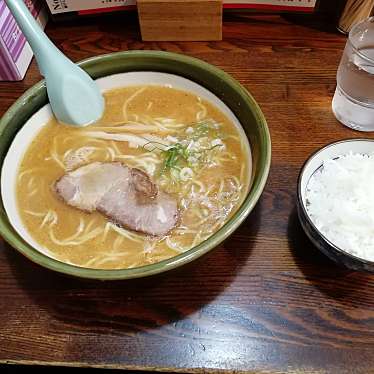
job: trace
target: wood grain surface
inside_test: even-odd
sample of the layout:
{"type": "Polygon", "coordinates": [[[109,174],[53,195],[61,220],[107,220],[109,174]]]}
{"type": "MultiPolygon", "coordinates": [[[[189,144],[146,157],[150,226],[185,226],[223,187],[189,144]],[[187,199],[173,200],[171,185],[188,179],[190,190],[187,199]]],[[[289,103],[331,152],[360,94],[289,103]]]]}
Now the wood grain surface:
{"type": "Polygon", "coordinates": [[[137,0],[137,5],[142,41],[205,41],[222,40],[222,0],[137,0]]]}
{"type": "MultiPolygon", "coordinates": [[[[339,268],[315,249],[303,233],[295,212],[296,181],[300,168],[310,153],[329,142],[352,137],[374,137],[347,129],[336,121],[331,111],[331,100],[335,87],[335,75],[346,37],[335,32],[333,22],[306,17],[286,17],[270,15],[231,14],[224,17],[223,42],[143,43],[140,39],[136,16],[123,15],[63,24],[50,24],[46,31],[62,50],[75,61],[94,55],[123,50],[140,49],[158,49],[183,53],[200,58],[223,69],[241,82],[255,97],[267,118],[273,145],[272,167],[268,183],[259,204],[239,230],[221,246],[205,257],[176,271],[143,280],[101,283],[68,278],[34,265],[2,241],[0,249],[0,363],[82,366],[190,372],[224,370],[269,373],[374,373],[374,276],[352,272],[339,268]]],[[[18,83],[0,83],[0,110],[2,114],[18,96],[40,79],[34,62],[25,80],[18,83]]]]}

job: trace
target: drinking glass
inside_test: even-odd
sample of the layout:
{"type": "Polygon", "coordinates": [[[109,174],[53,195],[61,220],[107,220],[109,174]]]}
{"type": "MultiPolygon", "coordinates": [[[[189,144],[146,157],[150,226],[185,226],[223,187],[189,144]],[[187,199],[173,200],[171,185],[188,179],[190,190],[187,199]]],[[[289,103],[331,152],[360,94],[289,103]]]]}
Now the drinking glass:
{"type": "Polygon", "coordinates": [[[356,130],[365,131],[374,131],[374,16],[357,24],[351,29],[340,63],[337,73],[337,85],[332,104],[332,108],[335,115],[338,120],[345,125],[356,130]]]}

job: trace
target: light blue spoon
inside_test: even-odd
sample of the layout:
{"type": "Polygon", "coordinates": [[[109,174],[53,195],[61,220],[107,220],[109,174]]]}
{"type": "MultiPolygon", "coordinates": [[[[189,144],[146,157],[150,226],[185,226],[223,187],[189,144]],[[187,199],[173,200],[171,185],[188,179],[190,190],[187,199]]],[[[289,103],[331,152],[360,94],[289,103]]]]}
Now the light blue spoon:
{"type": "Polygon", "coordinates": [[[45,78],[49,100],[53,111],[58,121],[67,125],[82,126],[88,125],[97,121],[102,116],[104,109],[104,100],[96,83],[92,80],[88,74],[70,60],[53,44],[42,30],[22,0],[5,0],[7,5],[27,39],[34,53],[41,73],[45,78]]]}

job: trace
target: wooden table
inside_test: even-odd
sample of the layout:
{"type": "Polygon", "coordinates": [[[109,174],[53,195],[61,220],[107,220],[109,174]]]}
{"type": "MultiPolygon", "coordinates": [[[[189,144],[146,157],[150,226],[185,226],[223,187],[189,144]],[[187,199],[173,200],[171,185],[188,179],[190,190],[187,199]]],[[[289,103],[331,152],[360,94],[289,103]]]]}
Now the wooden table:
{"type": "MultiPolygon", "coordinates": [[[[266,188],[258,205],[242,227],[223,245],[204,258],[177,271],[143,280],[104,283],[71,279],[34,265],[3,242],[0,249],[0,363],[61,365],[191,372],[216,370],[270,373],[291,372],[360,373],[374,371],[374,277],[341,269],[317,251],[302,232],[295,210],[295,196],[297,176],[301,166],[310,153],[329,142],[350,137],[362,137],[368,135],[349,130],[338,123],[331,112],[331,100],[335,87],[335,74],[346,38],[335,32],[333,25],[307,18],[261,15],[227,15],[224,24],[224,38],[223,42],[143,43],[140,39],[135,16],[119,16],[48,26],[48,34],[66,54],[76,61],[93,55],[129,49],[161,49],[195,56],[218,66],[234,76],[253,94],[264,112],[270,128],[273,146],[272,168],[266,188]]],[[[40,79],[34,62],[24,82],[0,84],[0,109],[2,114],[20,94],[40,79]]]]}

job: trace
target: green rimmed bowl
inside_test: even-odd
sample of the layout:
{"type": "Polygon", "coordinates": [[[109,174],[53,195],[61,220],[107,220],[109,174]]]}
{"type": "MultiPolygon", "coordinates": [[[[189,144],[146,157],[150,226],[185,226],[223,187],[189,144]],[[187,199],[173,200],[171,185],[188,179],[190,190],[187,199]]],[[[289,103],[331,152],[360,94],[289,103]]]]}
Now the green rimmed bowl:
{"type": "MultiPolygon", "coordinates": [[[[0,208],[0,233],[5,240],[20,252],[34,262],[49,269],[70,275],[86,278],[105,280],[139,278],[167,271],[181,266],[198,258],[214,248],[234,232],[237,227],[242,223],[255,206],[264,188],[269,172],[271,157],[271,143],[266,121],[258,105],[249,93],[236,81],[221,70],[200,60],[182,55],[167,52],[149,51],[131,51],[105,55],[87,59],[79,64],[95,79],[128,72],[157,72],[170,74],[184,78],[194,84],[201,86],[219,99],[233,114],[241,125],[250,143],[252,155],[252,173],[250,190],[240,208],[221,229],[201,244],[182,254],[161,262],[136,268],[116,270],[88,269],[61,262],[50,257],[31,246],[13,227],[2,204],[0,208]]],[[[19,131],[30,118],[48,103],[45,85],[43,80],[31,88],[13,104],[0,121],[0,161],[2,170],[6,155],[16,135],[19,131]]],[[[2,187],[6,181],[2,180],[2,187]]]]}

